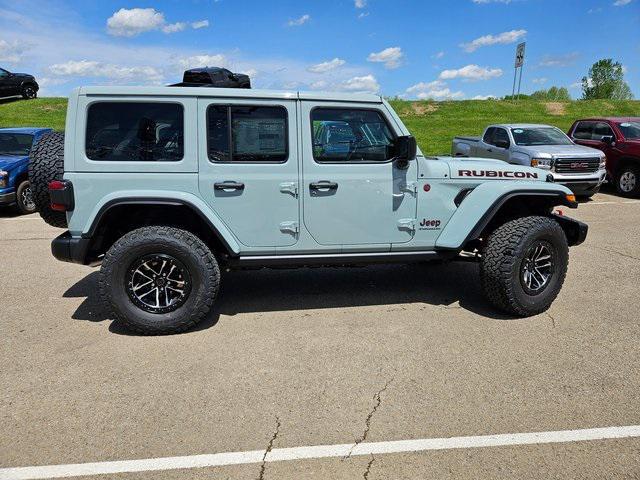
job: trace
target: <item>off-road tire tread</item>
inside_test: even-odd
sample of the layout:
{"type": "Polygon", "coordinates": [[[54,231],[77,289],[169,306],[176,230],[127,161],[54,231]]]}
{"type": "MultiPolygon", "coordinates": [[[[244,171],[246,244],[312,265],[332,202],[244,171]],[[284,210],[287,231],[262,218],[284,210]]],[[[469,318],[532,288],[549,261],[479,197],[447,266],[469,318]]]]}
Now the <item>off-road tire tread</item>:
{"type": "Polygon", "coordinates": [[[48,187],[50,180],[63,180],[64,168],[64,132],[50,132],[45,134],[36,142],[31,151],[29,165],[29,176],[34,200],[38,212],[46,223],[57,228],[67,228],[66,213],[52,210],[50,206],[50,199],[48,187]]]}
{"type": "MultiPolygon", "coordinates": [[[[480,272],[481,284],[487,299],[497,308],[507,313],[519,316],[529,316],[541,313],[547,309],[549,305],[536,309],[525,309],[516,301],[515,294],[512,287],[511,274],[514,264],[519,261],[515,251],[526,235],[533,230],[554,229],[562,229],[557,222],[549,217],[539,216],[529,216],[515,219],[504,224],[497,228],[489,237],[482,256],[480,272]]],[[[558,279],[560,286],[565,281],[566,271],[562,270],[558,279]]],[[[565,240],[565,248],[569,248],[563,233],[565,240]]]]}
{"type": "Polygon", "coordinates": [[[114,319],[131,331],[143,335],[166,335],[180,333],[192,328],[208,315],[215,301],[220,283],[220,271],[218,263],[212,252],[202,240],[190,232],[177,228],[162,226],[151,226],[137,229],[126,234],[113,245],[106,254],[102,263],[99,282],[99,291],[105,308],[112,314],[114,319]],[[184,248],[196,253],[203,263],[204,267],[203,277],[208,277],[211,287],[209,291],[196,292],[195,287],[191,294],[201,296],[196,302],[196,306],[184,320],[169,327],[155,328],[145,326],[132,322],[120,313],[111,293],[109,281],[113,276],[113,269],[120,260],[121,255],[129,249],[144,242],[159,246],[168,238],[181,243],[184,248]]]}

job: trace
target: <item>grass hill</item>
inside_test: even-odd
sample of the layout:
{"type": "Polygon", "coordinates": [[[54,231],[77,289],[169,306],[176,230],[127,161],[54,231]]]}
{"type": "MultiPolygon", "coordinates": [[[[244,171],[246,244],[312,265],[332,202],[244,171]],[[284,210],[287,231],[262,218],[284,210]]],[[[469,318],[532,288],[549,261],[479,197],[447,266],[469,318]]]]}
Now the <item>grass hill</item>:
{"type": "MultiPolygon", "coordinates": [[[[575,119],[593,116],[640,116],[640,101],[616,101],[604,100],[553,102],[526,100],[518,102],[499,100],[486,100],[450,101],[444,102],[392,100],[391,103],[417,140],[424,153],[430,155],[450,153],[452,137],[458,135],[480,135],[486,125],[492,123],[540,123],[554,125],[566,132],[575,119]]],[[[29,101],[0,101],[0,127],[31,126],[51,127],[57,130],[64,129],[67,100],[63,98],[42,98],[29,101]]]]}

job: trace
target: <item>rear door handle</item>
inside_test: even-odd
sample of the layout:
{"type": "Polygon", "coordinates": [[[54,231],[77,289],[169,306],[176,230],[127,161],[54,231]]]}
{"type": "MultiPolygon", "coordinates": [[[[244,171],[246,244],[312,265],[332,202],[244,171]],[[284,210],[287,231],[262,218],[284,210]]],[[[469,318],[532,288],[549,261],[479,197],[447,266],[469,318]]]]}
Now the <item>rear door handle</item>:
{"type": "Polygon", "coordinates": [[[488,147],[487,152],[493,152],[493,151],[490,147],[489,149],[488,147]]]}
{"type": "Polygon", "coordinates": [[[321,190],[335,190],[338,188],[338,184],[336,182],[324,181],[320,181],[318,182],[310,183],[309,187],[310,187],[311,190],[316,190],[314,191],[321,190]]]}
{"type": "Polygon", "coordinates": [[[217,190],[244,190],[245,185],[244,184],[244,183],[232,181],[224,181],[226,182],[222,182],[214,183],[214,189],[217,190]]]}

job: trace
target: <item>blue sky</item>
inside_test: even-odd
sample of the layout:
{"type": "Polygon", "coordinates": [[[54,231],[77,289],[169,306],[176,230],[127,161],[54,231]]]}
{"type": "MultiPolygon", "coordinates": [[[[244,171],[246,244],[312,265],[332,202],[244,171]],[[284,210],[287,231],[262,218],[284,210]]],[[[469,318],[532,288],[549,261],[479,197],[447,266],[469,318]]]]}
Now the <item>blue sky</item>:
{"type": "Polygon", "coordinates": [[[0,0],[0,67],[36,74],[42,85],[41,95],[67,95],[74,86],[94,84],[162,84],[178,81],[184,68],[206,65],[219,65],[252,75],[254,87],[378,92],[385,95],[411,98],[464,99],[506,95],[512,91],[514,46],[521,41],[528,42],[522,89],[525,93],[554,85],[567,87],[574,98],[581,96],[577,84],[594,61],[609,56],[625,65],[626,79],[637,99],[640,95],[640,0],[461,0],[441,1],[395,0],[170,0],[160,1],[0,0]]]}

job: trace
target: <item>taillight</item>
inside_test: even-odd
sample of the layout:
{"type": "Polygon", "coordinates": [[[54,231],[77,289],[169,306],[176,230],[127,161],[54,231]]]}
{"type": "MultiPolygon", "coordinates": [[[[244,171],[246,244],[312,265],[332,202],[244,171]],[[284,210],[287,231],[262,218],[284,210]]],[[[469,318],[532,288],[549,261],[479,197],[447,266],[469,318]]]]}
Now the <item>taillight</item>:
{"type": "Polygon", "coordinates": [[[74,201],[73,186],[70,181],[60,180],[53,180],[48,184],[50,199],[50,208],[55,211],[63,212],[72,211],[74,208],[74,201]]]}

